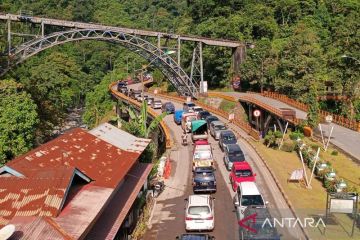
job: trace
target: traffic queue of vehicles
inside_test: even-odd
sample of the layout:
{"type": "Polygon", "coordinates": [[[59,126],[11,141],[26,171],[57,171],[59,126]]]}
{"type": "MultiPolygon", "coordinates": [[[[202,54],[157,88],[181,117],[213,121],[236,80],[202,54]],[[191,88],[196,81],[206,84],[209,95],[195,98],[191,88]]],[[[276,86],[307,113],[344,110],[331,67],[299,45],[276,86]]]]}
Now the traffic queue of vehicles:
{"type": "MultiPolygon", "coordinates": [[[[230,172],[229,177],[232,189],[235,193],[233,200],[236,210],[236,214],[239,221],[250,214],[248,213],[258,212],[263,216],[270,216],[269,212],[266,207],[267,203],[264,200],[255,182],[256,175],[247,161],[243,152],[237,141],[235,134],[222,122],[216,117],[191,102],[183,103],[183,110],[175,110],[174,105],[170,102],[161,103],[161,100],[156,100],[145,95],[141,98],[141,91],[132,90],[127,91],[126,85],[121,84],[118,88],[118,90],[139,101],[147,101],[148,105],[155,109],[160,109],[164,112],[173,113],[174,122],[181,127],[184,133],[191,133],[191,138],[194,144],[192,164],[193,176],[192,181],[194,194],[189,196],[186,200],[185,213],[185,227],[186,231],[212,231],[215,226],[214,198],[208,193],[212,193],[216,192],[216,183],[214,159],[211,146],[208,142],[208,133],[216,140],[218,140],[219,146],[224,153],[223,161],[226,168],[230,172]]],[[[175,239],[216,239],[208,234],[183,234],[175,239]]],[[[246,230],[240,228],[240,239],[255,239],[253,234],[246,230]]],[[[268,229],[267,233],[275,237],[270,239],[281,239],[275,229],[268,229]]]]}

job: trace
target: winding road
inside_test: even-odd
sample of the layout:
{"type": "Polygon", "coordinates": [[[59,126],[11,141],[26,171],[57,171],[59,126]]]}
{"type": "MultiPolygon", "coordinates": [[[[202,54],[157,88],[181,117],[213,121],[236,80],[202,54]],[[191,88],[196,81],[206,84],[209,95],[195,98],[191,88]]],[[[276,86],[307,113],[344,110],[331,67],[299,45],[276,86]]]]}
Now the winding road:
{"type": "MultiPolygon", "coordinates": [[[[167,115],[164,120],[171,130],[174,146],[170,151],[170,155],[172,170],[170,178],[165,181],[166,187],[163,193],[156,199],[156,203],[153,210],[147,232],[146,233],[144,239],[175,239],[175,237],[185,232],[184,216],[185,198],[192,194],[191,175],[192,145],[184,146],[180,144],[182,129],[174,123],[172,115],[167,115]]],[[[213,195],[215,198],[215,229],[210,234],[216,237],[216,239],[239,239],[239,227],[237,221],[232,199],[235,193],[231,189],[229,178],[229,173],[226,169],[223,162],[223,154],[215,140],[210,137],[209,140],[212,146],[216,164],[217,192],[213,195]]],[[[238,143],[243,150],[248,161],[257,175],[256,182],[266,201],[269,202],[268,207],[273,217],[290,217],[295,218],[270,173],[255,150],[243,138],[250,137],[238,127],[229,123],[229,127],[235,131],[239,136],[238,143]]],[[[283,239],[307,239],[302,230],[298,226],[290,229],[286,228],[278,229],[283,239]]],[[[181,109],[182,105],[178,102],[173,102],[176,109],[181,109]]],[[[141,89],[141,84],[135,84],[130,87],[136,89],[141,89]]],[[[155,96],[164,102],[168,100],[155,96]]],[[[228,121],[218,116],[222,121],[227,123],[228,121]]]]}

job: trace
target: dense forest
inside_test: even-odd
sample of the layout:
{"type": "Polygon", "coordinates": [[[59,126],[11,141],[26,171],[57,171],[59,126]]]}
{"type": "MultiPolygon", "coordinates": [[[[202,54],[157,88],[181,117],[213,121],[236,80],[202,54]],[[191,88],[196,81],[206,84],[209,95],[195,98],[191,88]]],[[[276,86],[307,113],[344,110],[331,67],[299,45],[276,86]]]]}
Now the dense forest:
{"type": "MultiPolygon", "coordinates": [[[[21,11],[31,11],[34,16],[39,16],[153,30],[236,40],[253,43],[256,48],[248,49],[245,63],[240,66],[240,74],[243,90],[271,90],[286,94],[307,103],[310,96],[321,96],[328,93],[330,85],[332,94],[347,96],[346,100],[337,102],[325,101],[319,102],[322,108],[360,121],[360,21],[360,2],[355,0],[175,0],[38,0],[0,0],[0,13],[17,13],[21,11]]],[[[54,127],[61,125],[69,109],[85,105],[84,122],[91,127],[113,107],[107,88],[109,83],[132,74],[145,62],[139,56],[117,45],[95,41],[83,41],[55,47],[38,54],[10,71],[0,82],[0,163],[12,158],[47,140],[52,134],[54,127]]],[[[231,53],[230,49],[209,47],[204,47],[204,65],[205,77],[210,87],[219,89],[228,87],[230,80],[234,73],[230,70],[231,53]]],[[[3,53],[6,49],[6,22],[0,22],[0,49],[3,53]]],[[[184,45],[182,65],[189,66],[192,45],[184,45]]],[[[13,24],[12,31],[36,31],[31,24],[13,24]]],[[[19,38],[14,40],[14,44],[18,44],[29,39],[19,38]]],[[[159,84],[163,82],[159,73],[154,72],[159,84]]]]}

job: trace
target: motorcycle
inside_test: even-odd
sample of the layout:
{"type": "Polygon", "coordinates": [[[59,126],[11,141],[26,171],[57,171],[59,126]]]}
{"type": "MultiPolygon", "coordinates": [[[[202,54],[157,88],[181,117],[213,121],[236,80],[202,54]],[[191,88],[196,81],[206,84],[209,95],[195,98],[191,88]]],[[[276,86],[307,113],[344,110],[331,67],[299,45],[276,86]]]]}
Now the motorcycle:
{"type": "Polygon", "coordinates": [[[164,191],[165,186],[164,181],[160,180],[156,182],[155,182],[152,187],[153,193],[153,197],[156,198],[164,191]]]}

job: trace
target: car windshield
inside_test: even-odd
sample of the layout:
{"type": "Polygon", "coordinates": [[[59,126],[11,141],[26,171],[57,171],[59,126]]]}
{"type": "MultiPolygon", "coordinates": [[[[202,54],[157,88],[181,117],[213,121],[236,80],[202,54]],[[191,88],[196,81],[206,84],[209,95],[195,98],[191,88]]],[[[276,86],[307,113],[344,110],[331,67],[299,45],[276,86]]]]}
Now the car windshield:
{"type": "Polygon", "coordinates": [[[252,176],[252,174],[251,170],[246,169],[244,170],[236,170],[235,173],[236,177],[248,177],[252,176]]]}
{"type": "Polygon", "coordinates": [[[241,205],[243,206],[258,205],[256,206],[264,205],[263,199],[262,199],[261,195],[243,195],[241,201],[241,205]]]}
{"type": "Polygon", "coordinates": [[[161,104],[161,101],[155,100],[154,103],[157,104],[161,104]]]}
{"type": "Polygon", "coordinates": [[[194,111],[200,112],[204,110],[201,108],[194,108],[194,111]]]}
{"type": "Polygon", "coordinates": [[[245,160],[243,154],[238,154],[240,155],[229,155],[229,161],[232,162],[241,162],[245,160]]]}
{"type": "Polygon", "coordinates": [[[194,154],[194,159],[197,160],[202,160],[211,159],[212,157],[212,156],[210,151],[196,151],[194,154]]]}
{"type": "Polygon", "coordinates": [[[194,107],[196,105],[192,103],[187,103],[189,104],[185,104],[189,107],[194,107]]]}
{"type": "Polygon", "coordinates": [[[224,135],[223,137],[224,141],[230,141],[228,142],[232,141],[235,141],[236,139],[234,135],[224,135]]]}
{"type": "Polygon", "coordinates": [[[215,128],[213,129],[218,130],[226,130],[226,127],[223,125],[217,125],[213,127],[215,128]]]}
{"type": "Polygon", "coordinates": [[[202,215],[209,214],[210,212],[210,208],[207,206],[191,206],[190,208],[189,206],[188,212],[189,214],[194,215],[202,215]]]}

